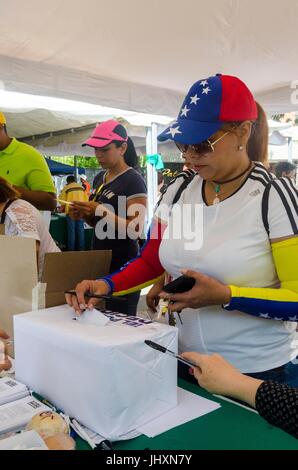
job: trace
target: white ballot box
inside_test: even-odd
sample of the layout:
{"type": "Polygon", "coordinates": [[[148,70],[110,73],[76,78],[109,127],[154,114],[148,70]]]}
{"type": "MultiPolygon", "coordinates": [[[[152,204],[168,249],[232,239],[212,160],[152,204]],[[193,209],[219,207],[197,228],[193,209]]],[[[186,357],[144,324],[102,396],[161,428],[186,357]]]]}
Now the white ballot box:
{"type": "Polygon", "coordinates": [[[51,308],[14,316],[15,349],[16,357],[16,378],[41,395],[67,414],[99,434],[113,441],[126,438],[142,425],[177,405],[177,364],[175,359],[154,350],[144,344],[144,340],[149,339],[176,352],[178,332],[176,328],[142,319],[109,312],[104,313],[107,321],[101,321],[102,313],[95,311],[79,320],[75,320],[73,311],[68,305],[51,308]]]}

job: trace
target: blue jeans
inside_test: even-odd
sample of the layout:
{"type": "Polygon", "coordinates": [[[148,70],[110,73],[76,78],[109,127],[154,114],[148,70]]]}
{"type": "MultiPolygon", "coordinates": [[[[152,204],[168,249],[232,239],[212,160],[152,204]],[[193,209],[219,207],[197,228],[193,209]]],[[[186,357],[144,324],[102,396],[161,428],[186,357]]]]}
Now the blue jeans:
{"type": "Polygon", "coordinates": [[[73,220],[68,216],[66,217],[67,223],[67,250],[70,251],[84,251],[85,249],[84,221],[80,220],[73,220]]]}
{"type": "Polygon", "coordinates": [[[279,383],[288,385],[289,386],[298,388],[298,357],[292,361],[286,364],[285,365],[275,369],[263,372],[257,373],[250,373],[245,375],[262,380],[270,380],[275,381],[279,383]]]}

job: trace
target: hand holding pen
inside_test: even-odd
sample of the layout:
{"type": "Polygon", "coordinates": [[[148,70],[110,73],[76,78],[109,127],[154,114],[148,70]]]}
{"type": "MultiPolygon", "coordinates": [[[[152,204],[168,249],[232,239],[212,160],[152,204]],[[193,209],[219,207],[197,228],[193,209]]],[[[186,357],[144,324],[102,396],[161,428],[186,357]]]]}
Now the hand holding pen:
{"type": "Polygon", "coordinates": [[[66,301],[69,306],[73,307],[77,315],[81,315],[86,309],[93,309],[99,301],[95,297],[85,296],[85,294],[94,294],[102,296],[106,296],[110,293],[110,289],[107,283],[101,280],[97,281],[91,280],[86,280],[76,285],[74,294],[66,293],[66,301]]]}
{"type": "MultiPolygon", "coordinates": [[[[72,307],[75,311],[77,315],[81,315],[86,309],[93,309],[97,304],[99,299],[107,300],[112,298],[110,294],[110,288],[107,283],[103,280],[94,281],[92,280],[86,280],[79,283],[74,291],[66,291],[66,301],[68,305],[72,307]]],[[[124,301],[127,299],[123,297],[113,297],[114,300],[124,301]]]]}

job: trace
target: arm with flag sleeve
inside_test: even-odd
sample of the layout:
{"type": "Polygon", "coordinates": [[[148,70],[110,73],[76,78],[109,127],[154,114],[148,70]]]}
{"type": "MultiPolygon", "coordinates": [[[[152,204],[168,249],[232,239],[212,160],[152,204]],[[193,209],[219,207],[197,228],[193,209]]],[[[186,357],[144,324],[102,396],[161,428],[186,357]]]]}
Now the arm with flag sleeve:
{"type": "Polygon", "coordinates": [[[268,319],[298,322],[298,193],[293,183],[288,178],[280,178],[271,182],[267,187],[264,193],[262,208],[263,222],[271,243],[272,258],[280,284],[279,288],[250,288],[231,285],[231,301],[224,308],[231,311],[238,310],[248,314],[268,319]]]}

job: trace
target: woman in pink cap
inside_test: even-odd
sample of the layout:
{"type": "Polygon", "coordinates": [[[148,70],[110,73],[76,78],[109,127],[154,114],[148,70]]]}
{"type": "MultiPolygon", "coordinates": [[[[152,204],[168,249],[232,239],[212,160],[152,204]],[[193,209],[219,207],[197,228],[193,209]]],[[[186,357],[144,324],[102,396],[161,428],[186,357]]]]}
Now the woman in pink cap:
{"type": "MultiPolygon", "coordinates": [[[[98,162],[102,169],[96,180],[96,189],[91,201],[86,203],[76,202],[71,212],[72,216],[84,218],[86,222],[95,228],[92,246],[94,250],[112,250],[111,272],[115,272],[131,259],[137,257],[139,252],[138,239],[143,226],[146,210],[147,191],[145,183],[141,175],[133,168],[137,166],[137,156],[133,142],[128,136],[125,128],[118,121],[109,120],[96,126],[91,136],[83,145],[94,148],[98,162]]],[[[116,299],[105,303],[109,310],[135,315],[140,294],[140,291],[127,295],[127,302],[120,302],[116,299]]]]}
{"type": "MultiPolygon", "coordinates": [[[[175,279],[185,273],[195,281],[193,289],[181,294],[159,294],[169,301],[170,311],[181,311],[183,324],[179,324],[179,351],[193,351],[204,354],[219,353],[241,371],[262,380],[274,380],[298,387],[298,344],[296,334],[298,314],[298,195],[293,183],[287,178],[274,179],[262,163],[268,147],[268,127],[264,113],[245,84],[235,76],[217,75],[195,82],[186,96],[176,121],[159,136],[160,141],[171,139],[187,157],[191,158],[197,175],[182,173],[169,185],[160,202],[159,210],[156,214],[150,238],[140,256],[121,271],[98,281],[85,281],[76,286],[77,299],[68,297],[67,301],[78,311],[87,303],[84,292],[118,295],[155,280],[166,271],[175,279]]],[[[90,299],[89,306],[94,305],[95,299],[90,299]]]]}

